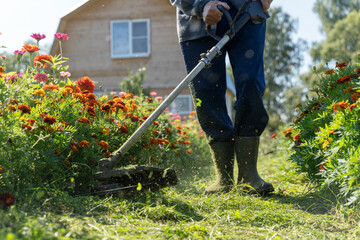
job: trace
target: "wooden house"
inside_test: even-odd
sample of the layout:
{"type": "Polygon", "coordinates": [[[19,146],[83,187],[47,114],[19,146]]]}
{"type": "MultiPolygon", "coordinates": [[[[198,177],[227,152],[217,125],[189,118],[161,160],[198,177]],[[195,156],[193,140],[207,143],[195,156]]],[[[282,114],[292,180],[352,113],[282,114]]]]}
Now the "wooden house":
{"type": "MultiPolygon", "coordinates": [[[[119,84],[123,78],[128,76],[131,72],[134,73],[140,68],[146,67],[146,78],[143,83],[143,87],[157,93],[158,96],[167,96],[186,75],[185,68],[176,31],[176,8],[172,6],[168,0],[90,0],[61,18],[57,32],[66,33],[70,39],[62,42],[63,57],[69,58],[68,64],[73,80],[85,76],[90,77],[96,84],[96,91],[120,91],[119,84]]],[[[173,113],[188,114],[193,108],[189,89],[185,89],[169,108],[173,113]]],[[[60,53],[59,45],[56,38],[51,50],[52,55],[60,53]]],[[[234,94],[234,90],[230,87],[229,96],[234,94]]]]}

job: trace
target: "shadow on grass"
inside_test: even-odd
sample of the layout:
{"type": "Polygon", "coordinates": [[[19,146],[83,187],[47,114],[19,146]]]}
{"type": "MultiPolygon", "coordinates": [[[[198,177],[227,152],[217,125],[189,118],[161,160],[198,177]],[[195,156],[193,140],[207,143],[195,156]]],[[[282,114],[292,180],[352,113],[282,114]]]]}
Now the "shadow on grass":
{"type": "Polygon", "coordinates": [[[315,188],[307,190],[308,191],[298,195],[288,195],[280,193],[275,193],[268,196],[270,198],[282,204],[290,204],[296,206],[302,210],[312,214],[327,214],[331,212],[331,210],[341,205],[345,204],[344,199],[340,199],[336,196],[336,192],[332,189],[320,188],[315,188]]]}

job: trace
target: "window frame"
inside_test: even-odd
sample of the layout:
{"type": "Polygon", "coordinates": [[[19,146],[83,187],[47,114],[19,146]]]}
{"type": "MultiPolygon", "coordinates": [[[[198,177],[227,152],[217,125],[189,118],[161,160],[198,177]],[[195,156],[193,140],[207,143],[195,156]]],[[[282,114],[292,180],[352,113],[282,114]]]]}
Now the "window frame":
{"type": "Polygon", "coordinates": [[[149,57],[151,52],[150,45],[150,19],[126,19],[122,20],[114,20],[110,21],[110,54],[112,59],[131,58],[149,57]],[[114,30],[114,24],[116,24],[117,23],[127,23],[128,25],[129,37],[128,39],[129,43],[129,54],[115,54],[113,51],[113,46],[114,42],[113,38],[114,30]],[[146,23],[147,33],[146,38],[147,36],[147,52],[139,53],[133,53],[133,38],[134,40],[133,33],[133,23],[137,23],[139,22],[144,22],[146,23]]]}
{"type": "Polygon", "coordinates": [[[175,99],[169,106],[169,112],[173,114],[177,114],[182,115],[190,114],[193,109],[193,104],[191,95],[187,94],[181,94],[183,95],[178,95],[175,99]],[[188,107],[189,107],[187,111],[178,111],[176,108],[175,111],[171,111],[174,109],[171,109],[171,105],[175,102],[177,98],[180,98],[178,97],[183,98],[187,98],[188,102],[188,107]]]}

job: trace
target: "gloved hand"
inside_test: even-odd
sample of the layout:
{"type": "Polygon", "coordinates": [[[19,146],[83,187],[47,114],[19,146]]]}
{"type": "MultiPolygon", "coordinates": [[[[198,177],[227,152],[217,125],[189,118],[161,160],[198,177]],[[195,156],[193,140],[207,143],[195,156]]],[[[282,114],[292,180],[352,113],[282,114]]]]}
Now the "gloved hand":
{"type": "MultiPolygon", "coordinates": [[[[225,6],[223,7],[228,10],[230,9],[230,8],[228,4],[223,2],[217,1],[210,1],[204,6],[203,13],[203,18],[204,22],[208,25],[214,25],[220,21],[223,14],[217,7],[219,5],[225,6]]],[[[264,0],[266,1],[268,0],[264,0]]]]}

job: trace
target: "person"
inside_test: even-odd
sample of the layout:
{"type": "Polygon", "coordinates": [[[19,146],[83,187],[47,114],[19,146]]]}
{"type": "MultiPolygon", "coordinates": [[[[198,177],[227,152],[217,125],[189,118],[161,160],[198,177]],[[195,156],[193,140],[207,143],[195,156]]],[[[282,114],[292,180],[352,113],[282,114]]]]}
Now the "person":
{"type": "MultiPolygon", "coordinates": [[[[201,127],[209,140],[209,145],[216,172],[216,182],[205,189],[206,193],[229,192],[234,186],[234,156],[235,154],[238,167],[238,176],[237,183],[247,187],[250,192],[264,195],[275,190],[273,185],[263,180],[259,175],[257,169],[257,163],[259,143],[259,138],[268,123],[269,118],[263,104],[262,97],[265,90],[265,81],[263,63],[263,54],[265,42],[266,20],[258,25],[249,20],[222,49],[223,54],[213,60],[211,67],[203,69],[193,80],[190,84],[190,90],[194,101],[201,99],[201,106],[196,107],[197,116],[201,127]],[[236,100],[234,105],[235,119],[233,123],[228,114],[225,101],[226,86],[226,69],[225,52],[227,52],[232,68],[235,82],[236,94],[236,100]]],[[[217,6],[221,5],[234,17],[245,0],[170,0],[170,4],[177,7],[177,31],[187,71],[190,72],[198,63],[200,54],[205,52],[215,46],[217,41],[208,35],[205,25],[211,25],[211,31],[222,37],[229,28],[229,23],[217,6]]],[[[269,9],[272,0],[261,0],[262,5],[265,12],[269,9]]]]}

